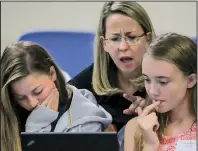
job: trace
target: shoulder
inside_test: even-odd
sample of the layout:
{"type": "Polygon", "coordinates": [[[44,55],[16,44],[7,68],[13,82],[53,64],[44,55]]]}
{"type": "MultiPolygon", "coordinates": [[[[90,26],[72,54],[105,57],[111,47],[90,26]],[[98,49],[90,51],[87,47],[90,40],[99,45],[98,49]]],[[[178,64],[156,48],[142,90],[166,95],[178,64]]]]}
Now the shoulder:
{"type": "Polygon", "coordinates": [[[90,90],[91,88],[92,78],[93,68],[93,64],[92,64],[86,68],[77,75],[74,77],[69,81],[67,82],[70,84],[75,86],[80,89],[84,88],[90,90]]]}
{"type": "Polygon", "coordinates": [[[134,138],[136,132],[139,130],[138,125],[137,118],[139,117],[135,117],[133,118],[127,122],[125,130],[127,136],[127,134],[129,134],[131,135],[129,136],[134,138]]]}
{"type": "Polygon", "coordinates": [[[72,88],[73,94],[73,95],[70,107],[72,116],[75,121],[76,124],[81,124],[87,122],[97,122],[109,124],[111,123],[112,119],[111,115],[103,108],[98,104],[93,94],[89,91],[85,89],[78,89],[75,87],[71,85],[68,85],[72,88]]]}
{"type": "Polygon", "coordinates": [[[72,85],[68,85],[72,90],[73,95],[72,100],[72,102],[76,101],[80,103],[82,103],[84,101],[91,102],[95,104],[97,104],[96,98],[95,97],[92,92],[84,88],[83,89],[79,89],[76,87],[72,85]]]}
{"type": "Polygon", "coordinates": [[[97,101],[101,100],[101,96],[96,94],[92,86],[92,80],[93,68],[93,64],[92,64],[86,68],[73,78],[69,81],[68,80],[68,84],[72,85],[79,89],[86,89],[93,93],[93,94],[96,98],[97,101]]]}
{"type": "Polygon", "coordinates": [[[135,131],[137,128],[137,117],[135,117],[133,118],[127,122],[126,126],[126,130],[135,131]]]}
{"type": "Polygon", "coordinates": [[[136,133],[138,129],[137,124],[137,117],[134,118],[129,121],[128,122],[126,125],[125,129],[124,138],[124,150],[129,151],[130,149],[130,151],[134,150],[132,151],[136,150],[135,141],[135,133],[136,133]]]}

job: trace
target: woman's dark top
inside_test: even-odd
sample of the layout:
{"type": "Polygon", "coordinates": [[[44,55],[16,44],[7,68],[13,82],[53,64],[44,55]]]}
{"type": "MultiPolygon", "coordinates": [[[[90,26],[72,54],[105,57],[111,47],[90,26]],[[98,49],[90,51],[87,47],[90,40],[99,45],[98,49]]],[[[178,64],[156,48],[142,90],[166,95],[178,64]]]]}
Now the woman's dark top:
{"type": "MultiPolygon", "coordinates": [[[[132,118],[136,116],[137,114],[135,113],[131,115],[127,115],[123,114],[123,110],[128,108],[131,104],[131,102],[124,98],[120,93],[109,96],[105,95],[97,95],[94,91],[92,87],[92,80],[93,64],[92,64],[81,72],[67,83],[73,85],[79,89],[86,89],[92,92],[94,95],[98,103],[99,104],[108,112],[112,115],[113,120],[112,125],[113,123],[116,127],[118,131],[132,118]]],[[[140,91],[136,91],[134,94],[134,96],[139,96],[145,98],[146,94],[146,91],[144,90],[140,91]]]]}

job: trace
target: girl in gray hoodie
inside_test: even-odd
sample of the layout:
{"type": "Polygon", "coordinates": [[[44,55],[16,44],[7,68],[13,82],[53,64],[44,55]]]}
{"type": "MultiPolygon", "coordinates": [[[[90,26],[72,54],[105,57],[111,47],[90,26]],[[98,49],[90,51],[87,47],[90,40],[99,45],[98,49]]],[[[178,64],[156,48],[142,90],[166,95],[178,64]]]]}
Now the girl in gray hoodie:
{"type": "Polygon", "coordinates": [[[24,131],[29,132],[97,132],[104,131],[112,121],[112,116],[99,105],[97,103],[92,93],[85,89],[78,89],[73,86],[65,84],[65,79],[58,67],[44,48],[35,43],[29,42],[19,42],[14,44],[7,46],[1,58],[1,131],[2,149],[9,151],[21,151],[21,147],[19,133],[24,131]]]}

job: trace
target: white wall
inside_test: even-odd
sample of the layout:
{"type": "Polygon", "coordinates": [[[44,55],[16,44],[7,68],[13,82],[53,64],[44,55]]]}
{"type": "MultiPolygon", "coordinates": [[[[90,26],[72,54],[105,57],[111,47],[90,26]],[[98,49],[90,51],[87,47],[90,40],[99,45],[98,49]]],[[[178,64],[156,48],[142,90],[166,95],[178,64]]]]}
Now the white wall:
{"type": "MultiPolygon", "coordinates": [[[[48,29],[63,30],[69,30],[86,31],[95,32],[96,28],[99,18],[99,14],[104,3],[105,2],[2,2],[1,7],[1,51],[9,44],[16,41],[22,33],[29,31],[36,30],[48,29]]],[[[171,31],[176,32],[190,36],[196,36],[196,2],[139,2],[147,11],[154,25],[157,34],[171,31]]]]}

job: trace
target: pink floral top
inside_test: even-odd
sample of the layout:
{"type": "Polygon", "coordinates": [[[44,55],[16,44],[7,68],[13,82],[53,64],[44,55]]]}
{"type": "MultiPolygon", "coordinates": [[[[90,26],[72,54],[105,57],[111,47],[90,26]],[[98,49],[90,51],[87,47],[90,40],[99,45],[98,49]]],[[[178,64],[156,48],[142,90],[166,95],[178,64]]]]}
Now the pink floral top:
{"type": "Polygon", "coordinates": [[[177,140],[196,140],[197,136],[196,138],[196,128],[197,130],[196,126],[197,128],[196,122],[195,125],[194,123],[190,132],[181,133],[177,136],[171,137],[167,136],[163,136],[162,139],[161,143],[160,141],[160,147],[159,145],[158,151],[174,151],[176,150],[176,146],[177,140]]]}

